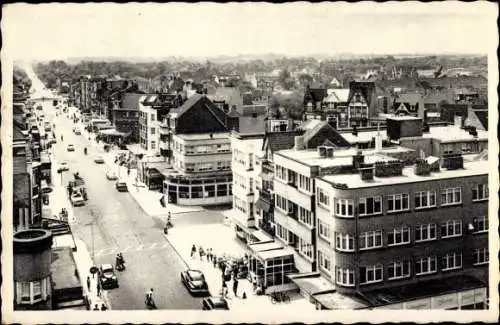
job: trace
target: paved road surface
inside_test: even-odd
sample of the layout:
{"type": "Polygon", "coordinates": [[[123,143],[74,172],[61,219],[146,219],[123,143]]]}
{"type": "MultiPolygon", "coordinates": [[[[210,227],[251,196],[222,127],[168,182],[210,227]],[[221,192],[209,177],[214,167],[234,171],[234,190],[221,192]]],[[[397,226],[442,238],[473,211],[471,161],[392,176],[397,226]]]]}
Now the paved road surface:
{"type": "MultiPolygon", "coordinates": [[[[150,288],[155,288],[155,301],[159,309],[200,309],[200,298],[195,298],[190,295],[180,282],[179,274],[187,267],[164,237],[162,233],[163,221],[146,216],[130,194],[117,192],[112,181],[107,180],[105,176],[105,165],[94,164],[93,159],[97,153],[94,149],[90,149],[88,155],[83,154],[84,147],[89,145],[86,138],[72,134],[73,122],[63,115],[55,116],[52,100],[43,103],[45,115],[55,121],[57,142],[55,149],[56,162],[64,160],[69,161],[70,171],[63,174],[62,183],[66,185],[72,177],[72,172],[78,171],[85,180],[89,199],[85,207],[75,207],[76,222],[72,227],[75,236],[84,240],[91,252],[94,246],[96,264],[114,263],[115,252],[122,251],[126,260],[127,270],[118,274],[120,287],[108,291],[108,297],[114,310],[145,309],[144,294],[150,288]],[[75,152],[67,152],[66,147],[71,142],[75,147],[75,152]],[[64,142],[60,141],[60,134],[64,134],[64,142]],[[93,222],[94,226],[89,225],[93,222]]],[[[61,182],[61,176],[55,175],[54,182],[61,182]]],[[[35,79],[33,83],[35,89],[41,86],[35,79]]]]}

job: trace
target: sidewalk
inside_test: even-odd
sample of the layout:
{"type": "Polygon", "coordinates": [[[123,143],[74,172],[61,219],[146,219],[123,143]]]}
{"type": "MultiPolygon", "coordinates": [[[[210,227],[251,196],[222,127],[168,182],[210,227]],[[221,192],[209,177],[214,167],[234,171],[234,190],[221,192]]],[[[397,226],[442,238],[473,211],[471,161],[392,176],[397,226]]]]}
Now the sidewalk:
{"type": "MultiPolygon", "coordinates": [[[[221,224],[210,224],[182,227],[174,227],[170,229],[166,237],[183,260],[188,268],[202,271],[205,276],[207,282],[212,296],[219,296],[219,292],[222,286],[222,275],[221,271],[218,267],[214,267],[212,262],[208,262],[205,257],[201,261],[197,252],[192,259],[190,254],[193,243],[196,247],[202,246],[205,251],[209,248],[212,248],[214,255],[219,256],[225,254],[236,257],[240,257],[244,255],[245,251],[244,244],[237,240],[232,227],[228,227],[221,224]]],[[[232,291],[232,280],[227,282],[228,292],[228,303],[231,310],[248,312],[250,310],[254,310],[274,312],[287,312],[315,310],[315,306],[298,294],[290,294],[291,302],[273,304],[268,296],[264,295],[259,296],[254,294],[252,284],[246,279],[239,279],[237,297],[235,297],[232,291]],[[244,291],[247,297],[245,300],[242,297],[244,291]]]]}

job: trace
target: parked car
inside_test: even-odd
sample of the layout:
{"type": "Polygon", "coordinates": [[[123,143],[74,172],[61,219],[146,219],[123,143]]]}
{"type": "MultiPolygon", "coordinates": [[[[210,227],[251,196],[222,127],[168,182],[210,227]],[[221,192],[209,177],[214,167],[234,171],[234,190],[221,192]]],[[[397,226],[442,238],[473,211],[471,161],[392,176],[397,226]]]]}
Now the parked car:
{"type": "Polygon", "coordinates": [[[70,200],[73,206],[81,206],[85,205],[85,201],[83,197],[80,193],[77,192],[72,194],[70,200]]]}
{"type": "Polygon", "coordinates": [[[103,164],[105,162],[102,156],[97,156],[94,160],[95,163],[98,164],[103,164]]]}
{"type": "Polygon", "coordinates": [[[116,189],[120,192],[127,192],[128,190],[128,188],[126,182],[122,181],[117,181],[115,185],[116,189]]]}
{"type": "Polygon", "coordinates": [[[117,180],[118,178],[116,174],[117,173],[115,173],[111,171],[107,171],[106,174],[106,178],[109,180],[117,180]]]}
{"type": "Polygon", "coordinates": [[[208,285],[205,279],[204,275],[201,271],[189,269],[185,271],[181,272],[181,280],[191,294],[202,294],[209,295],[208,285]]]}
{"type": "Polygon", "coordinates": [[[75,150],[73,144],[69,144],[67,147],[67,151],[70,152],[76,151],[75,150]]]}
{"type": "Polygon", "coordinates": [[[100,266],[99,273],[99,277],[102,289],[107,289],[118,288],[119,286],[118,280],[113,267],[111,264],[103,264],[100,266]]]}
{"type": "Polygon", "coordinates": [[[73,132],[74,132],[75,135],[81,135],[81,132],[79,128],[74,128],[73,132]]]}
{"type": "Polygon", "coordinates": [[[69,166],[67,161],[61,161],[59,164],[58,172],[60,172],[69,171],[69,166]]]}
{"type": "Polygon", "coordinates": [[[226,299],[225,299],[221,297],[207,297],[209,298],[204,298],[202,301],[202,310],[229,310],[229,306],[226,299]]]}

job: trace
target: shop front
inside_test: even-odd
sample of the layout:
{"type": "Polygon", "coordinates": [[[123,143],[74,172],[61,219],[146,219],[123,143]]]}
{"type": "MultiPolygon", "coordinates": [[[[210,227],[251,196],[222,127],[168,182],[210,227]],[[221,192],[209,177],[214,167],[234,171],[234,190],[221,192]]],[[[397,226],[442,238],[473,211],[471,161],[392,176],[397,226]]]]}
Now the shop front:
{"type": "Polygon", "coordinates": [[[163,193],[167,196],[169,204],[170,203],[189,206],[190,205],[199,205],[197,206],[224,204],[228,204],[232,202],[232,175],[217,177],[189,178],[174,171],[172,172],[168,174],[163,182],[163,193]]]}
{"type": "Polygon", "coordinates": [[[288,278],[288,274],[296,272],[294,265],[293,250],[289,248],[284,247],[280,244],[276,242],[264,242],[247,245],[252,253],[249,259],[249,273],[253,283],[255,283],[265,293],[276,291],[287,291],[297,289],[297,286],[288,278]]]}
{"type": "Polygon", "coordinates": [[[158,169],[154,168],[146,168],[145,183],[149,190],[153,190],[160,191],[161,193],[163,186],[164,176],[158,169]]]}

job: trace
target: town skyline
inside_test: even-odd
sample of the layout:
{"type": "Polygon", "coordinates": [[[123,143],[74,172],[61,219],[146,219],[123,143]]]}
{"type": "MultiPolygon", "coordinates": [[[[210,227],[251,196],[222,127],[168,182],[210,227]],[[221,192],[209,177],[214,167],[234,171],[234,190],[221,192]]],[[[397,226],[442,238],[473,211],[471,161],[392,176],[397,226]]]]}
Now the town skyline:
{"type": "Polygon", "coordinates": [[[488,4],[427,4],[405,3],[405,8],[398,4],[371,5],[305,4],[272,5],[260,4],[209,4],[191,5],[187,4],[143,5],[89,4],[79,6],[54,4],[40,5],[10,5],[5,7],[4,24],[5,43],[9,45],[8,51],[18,60],[34,60],[108,57],[145,58],[156,60],[166,57],[209,58],[224,56],[265,56],[269,55],[293,57],[310,56],[365,55],[396,55],[402,53],[410,53],[414,55],[451,54],[487,54],[493,47],[494,28],[488,16],[496,13],[496,8],[488,4]],[[15,41],[29,38],[29,43],[15,41]]]}

